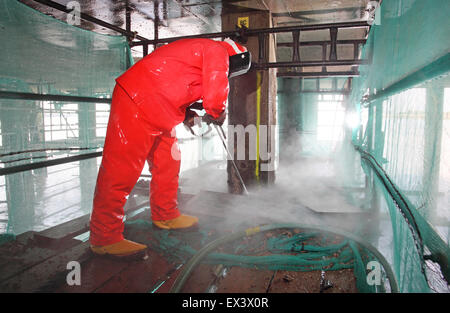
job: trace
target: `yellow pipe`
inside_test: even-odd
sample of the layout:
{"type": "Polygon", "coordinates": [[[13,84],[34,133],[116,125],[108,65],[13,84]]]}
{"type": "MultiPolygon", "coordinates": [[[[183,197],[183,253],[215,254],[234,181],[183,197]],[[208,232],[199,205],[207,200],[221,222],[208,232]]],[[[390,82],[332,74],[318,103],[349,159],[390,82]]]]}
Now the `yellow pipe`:
{"type": "Polygon", "coordinates": [[[256,179],[258,182],[260,177],[259,174],[259,159],[260,153],[259,155],[260,145],[260,115],[261,93],[261,71],[257,71],[257,79],[256,100],[257,109],[256,124],[256,130],[257,134],[256,143],[256,164],[255,173],[256,179]]]}

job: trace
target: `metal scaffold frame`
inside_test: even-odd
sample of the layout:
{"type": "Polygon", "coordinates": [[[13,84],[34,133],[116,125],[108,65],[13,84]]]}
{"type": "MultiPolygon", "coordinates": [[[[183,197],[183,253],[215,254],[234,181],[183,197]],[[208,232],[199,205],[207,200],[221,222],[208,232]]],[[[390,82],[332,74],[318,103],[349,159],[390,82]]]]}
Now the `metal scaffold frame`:
{"type": "MultiPolygon", "coordinates": [[[[117,32],[127,37],[130,47],[143,46],[143,56],[148,55],[148,46],[168,43],[179,39],[196,38],[214,38],[237,37],[244,38],[257,35],[259,47],[259,52],[257,63],[252,64],[255,69],[262,70],[273,68],[299,68],[321,66],[323,72],[286,72],[278,73],[279,77],[352,77],[360,75],[357,70],[337,72],[330,72],[326,71],[326,66],[356,66],[369,63],[369,60],[362,60],[358,58],[359,46],[365,43],[365,39],[351,40],[337,40],[338,28],[367,28],[371,26],[365,22],[351,22],[281,27],[254,29],[240,28],[234,31],[165,38],[158,38],[159,15],[155,6],[154,33],[155,38],[151,40],[141,36],[131,30],[131,8],[127,0],[125,4],[125,29],[96,18],[84,13],[80,12],[80,18],[84,20],[117,32]],[[292,62],[267,62],[267,56],[264,48],[270,34],[291,32],[293,41],[289,43],[279,43],[278,46],[293,47],[292,62]],[[299,50],[301,46],[322,46],[323,51],[321,61],[301,61],[299,50]],[[300,32],[307,31],[322,30],[329,29],[331,41],[300,41],[300,32]],[[350,60],[338,60],[336,51],[339,44],[354,44],[354,58],[350,60]],[[327,60],[327,46],[330,46],[330,54],[327,60]]],[[[0,99],[15,99],[41,101],[54,101],[88,103],[111,103],[111,98],[103,98],[27,93],[0,91],[0,99]]],[[[0,168],[0,176],[58,164],[62,164],[89,158],[101,157],[101,152],[90,153],[29,164],[0,168]]],[[[66,13],[72,12],[67,7],[51,0],[32,0],[34,1],[66,13]]]]}
{"type": "Polygon", "coordinates": [[[203,38],[220,38],[231,37],[246,38],[252,36],[257,36],[259,48],[258,62],[251,65],[256,69],[261,70],[272,68],[296,68],[322,66],[322,72],[295,72],[279,73],[278,77],[334,77],[338,76],[351,77],[360,75],[357,70],[337,72],[327,72],[326,66],[356,66],[370,63],[370,60],[361,60],[358,56],[360,46],[366,42],[366,39],[344,40],[337,40],[338,29],[343,28],[367,28],[371,26],[366,22],[345,22],[343,23],[337,23],[280,27],[257,29],[240,28],[235,31],[231,31],[176,37],[148,40],[143,40],[131,42],[130,46],[134,47],[139,46],[143,46],[143,57],[148,53],[148,46],[152,45],[155,47],[159,44],[167,43],[182,39],[203,38]],[[287,43],[280,43],[276,46],[283,47],[292,47],[292,61],[288,62],[267,62],[266,52],[264,48],[269,34],[282,33],[290,32],[294,41],[287,43]],[[300,61],[300,51],[301,46],[322,46],[322,59],[318,61],[300,61]],[[300,32],[305,31],[323,30],[328,28],[330,32],[330,40],[326,41],[300,41],[300,32]],[[353,59],[345,60],[337,60],[337,45],[353,45],[354,55],[353,59]],[[327,57],[327,46],[330,46],[330,53],[327,57]]]}

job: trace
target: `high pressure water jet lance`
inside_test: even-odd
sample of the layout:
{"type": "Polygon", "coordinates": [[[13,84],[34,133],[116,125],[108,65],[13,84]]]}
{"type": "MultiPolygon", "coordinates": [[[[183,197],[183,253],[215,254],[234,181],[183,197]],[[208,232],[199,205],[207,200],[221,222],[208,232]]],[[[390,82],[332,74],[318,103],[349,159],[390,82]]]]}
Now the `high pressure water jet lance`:
{"type": "MultiPolygon", "coordinates": [[[[222,127],[223,122],[225,119],[225,112],[217,119],[212,118],[208,113],[201,117],[190,109],[195,109],[203,110],[203,103],[195,102],[187,109],[184,124],[193,135],[197,136],[192,129],[195,124],[200,126],[201,122],[205,122],[208,126],[208,131],[200,136],[205,135],[211,131],[210,123],[214,125],[226,152],[227,152],[229,161],[230,159],[241,184],[245,194],[248,195],[247,189],[234,160],[226,144],[226,137],[222,127]]],[[[230,44],[232,53],[230,54],[228,76],[230,78],[245,74],[250,70],[251,64],[251,53],[244,47],[228,38],[227,37],[224,41],[230,44]]]]}
{"type": "Polygon", "coordinates": [[[213,124],[220,138],[229,160],[230,160],[235,170],[237,176],[242,186],[244,192],[247,196],[249,194],[241,175],[232,155],[229,150],[226,143],[226,136],[224,131],[221,125],[217,123],[213,120],[207,115],[201,117],[191,111],[187,110],[186,117],[184,124],[187,129],[195,136],[200,137],[204,136],[212,130],[210,124],[213,124]],[[208,130],[204,133],[200,135],[195,134],[192,128],[195,124],[200,126],[201,122],[205,122],[208,126],[208,130]]]}
{"type": "Polygon", "coordinates": [[[222,142],[223,146],[227,153],[228,157],[231,161],[234,168],[242,186],[245,194],[247,195],[249,194],[241,175],[233,158],[227,146],[225,141],[226,139],[225,133],[222,127],[222,126],[214,124],[214,125],[219,136],[222,142]],[[220,128],[220,132],[219,130],[220,128]]]}

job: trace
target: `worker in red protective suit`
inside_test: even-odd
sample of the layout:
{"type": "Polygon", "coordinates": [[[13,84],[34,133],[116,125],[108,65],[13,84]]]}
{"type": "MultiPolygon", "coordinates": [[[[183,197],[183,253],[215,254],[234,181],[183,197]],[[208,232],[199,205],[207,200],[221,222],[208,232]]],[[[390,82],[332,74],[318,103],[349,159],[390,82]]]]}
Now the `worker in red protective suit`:
{"type": "Polygon", "coordinates": [[[225,118],[226,105],[229,89],[228,80],[229,74],[239,75],[249,70],[250,64],[250,55],[246,48],[228,38],[223,41],[216,41],[208,39],[184,39],[162,46],[138,62],[117,79],[113,95],[102,160],[97,180],[90,223],[90,237],[91,249],[94,253],[121,256],[133,255],[147,249],[144,245],[124,239],[123,234],[124,205],[129,194],[140,176],[145,163],[147,160],[152,176],[150,187],[150,202],[152,223],[157,227],[164,229],[183,229],[195,226],[199,222],[197,217],[180,214],[177,204],[177,195],[180,164],[180,154],[174,127],[194,115],[189,107],[201,99],[205,113],[205,120],[222,125],[225,118]]]}

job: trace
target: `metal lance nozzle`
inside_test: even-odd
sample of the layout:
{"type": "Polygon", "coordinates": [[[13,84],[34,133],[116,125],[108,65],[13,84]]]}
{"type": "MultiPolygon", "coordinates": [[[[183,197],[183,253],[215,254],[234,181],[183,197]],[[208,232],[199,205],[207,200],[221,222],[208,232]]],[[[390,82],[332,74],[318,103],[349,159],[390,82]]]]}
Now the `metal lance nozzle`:
{"type": "Polygon", "coordinates": [[[229,160],[231,160],[233,166],[235,170],[241,184],[243,188],[245,194],[247,195],[249,194],[244,182],[237,167],[233,157],[228,149],[225,141],[226,139],[225,133],[223,129],[220,125],[214,124],[214,125],[219,136],[221,140],[225,150],[227,153],[229,160]]]}

